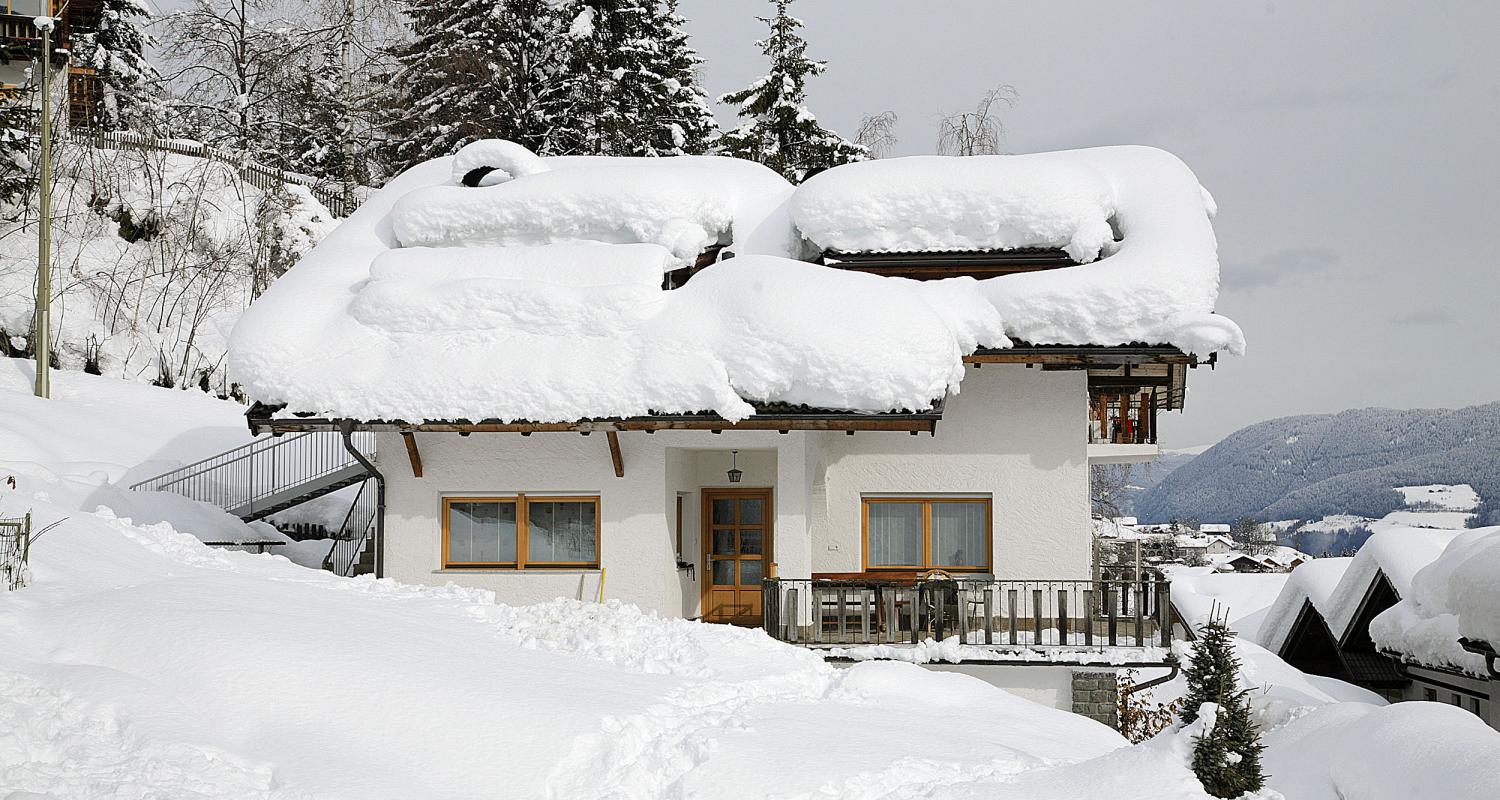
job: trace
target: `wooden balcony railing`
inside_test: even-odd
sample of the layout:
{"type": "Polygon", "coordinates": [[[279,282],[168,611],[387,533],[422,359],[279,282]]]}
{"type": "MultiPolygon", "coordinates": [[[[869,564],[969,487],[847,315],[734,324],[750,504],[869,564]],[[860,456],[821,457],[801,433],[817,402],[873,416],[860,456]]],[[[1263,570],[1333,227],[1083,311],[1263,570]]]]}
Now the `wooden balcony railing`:
{"type": "Polygon", "coordinates": [[[1142,581],[1087,581],[956,579],[766,579],[763,594],[765,630],[780,641],[813,645],[914,644],[925,639],[943,640],[955,636],[964,644],[1047,648],[1070,647],[1170,647],[1173,633],[1168,581],[1153,575],[1142,581]]]}
{"type": "Polygon", "coordinates": [[[1154,393],[1147,391],[1134,393],[1093,393],[1090,397],[1090,416],[1089,443],[1094,444],[1154,444],[1156,440],[1156,424],[1157,406],[1154,393]]]}

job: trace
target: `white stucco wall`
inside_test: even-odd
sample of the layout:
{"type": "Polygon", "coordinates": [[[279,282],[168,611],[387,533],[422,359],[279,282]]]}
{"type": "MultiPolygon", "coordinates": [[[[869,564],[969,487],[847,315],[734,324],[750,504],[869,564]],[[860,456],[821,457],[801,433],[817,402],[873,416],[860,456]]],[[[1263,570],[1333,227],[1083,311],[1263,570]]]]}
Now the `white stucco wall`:
{"type": "Polygon", "coordinates": [[[523,437],[518,434],[416,434],[425,476],[413,478],[402,439],[396,433],[378,436],[378,465],[386,479],[386,518],[383,575],[404,581],[431,584],[455,583],[493,590],[504,603],[532,603],[559,597],[594,599],[603,580],[605,598],[621,599],[670,616],[698,616],[703,575],[699,537],[700,491],[705,487],[772,487],[777,559],[784,549],[793,565],[807,565],[804,434],[666,431],[655,434],[620,433],[625,476],[615,477],[605,436],[549,433],[523,437]],[[441,508],[443,497],[512,495],[518,492],[535,495],[599,495],[601,519],[600,570],[517,570],[442,569],[441,508]],[[683,558],[696,566],[692,574],[676,568],[676,494],[684,494],[683,558]],[[731,449],[740,449],[738,465],[745,473],[739,485],[727,482],[731,449]]]}
{"type": "Polygon", "coordinates": [[[425,475],[414,479],[399,435],[381,434],[378,462],[388,481],[384,575],[405,581],[440,585],[449,581],[494,590],[503,602],[526,603],[561,597],[593,599],[604,581],[604,594],[671,616],[698,616],[703,575],[699,495],[704,487],[729,487],[730,449],[740,449],[741,487],[772,487],[775,519],[773,558],[782,577],[861,569],[860,497],[869,493],[972,494],[989,496],[993,503],[995,574],[1001,578],[1088,579],[1090,554],[1086,438],[1086,378],[1082,372],[1048,372],[1005,364],[970,370],[959,396],[950,398],[936,436],[889,432],[727,432],[677,431],[620,434],[625,476],[615,478],[605,436],[569,434],[417,434],[425,475]],[[444,496],[508,495],[516,493],[600,495],[602,521],[601,570],[442,570],[440,505],[444,496]],[[692,577],[676,567],[675,506],[677,493],[684,493],[683,559],[696,565],[692,577]]]}
{"type": "Polygon", "coordinates": [[[1086,374],[1080,371],[1048,371],[1016,365],[989,365],[981,369],[970,367],[959,395],[950,397],[935,436],[898,433],[818,434],[813,472],[811,532],[813,572],[850,572],[862,569],[861,494],[962,494],[991,496],[993,507],[994,574],[1001,579],[1089,579],[1091,532],[1088,493],[1086,374]]]}

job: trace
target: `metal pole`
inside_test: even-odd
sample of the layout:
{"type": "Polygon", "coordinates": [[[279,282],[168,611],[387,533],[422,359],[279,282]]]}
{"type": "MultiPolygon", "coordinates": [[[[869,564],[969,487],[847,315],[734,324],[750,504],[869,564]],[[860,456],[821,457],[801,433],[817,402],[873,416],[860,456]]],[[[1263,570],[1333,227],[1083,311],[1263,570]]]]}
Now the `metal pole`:
{"type": "Polygon", "coordinates": [[[345,159],[342,198],[344,205],[343,214],[348,215],[354,206],[355,171],[354,118],[352,49],[353,29],[355,17],[355,0],[345,0],[341,53],[343,76],[343,95],[344,115],[342,136],[345,159]]]}
{"type": "Polygon", "coordinates": [[[56,21],[49,17],[37,17],[34,21],[42,36],[39,144],[39,209],[38,266],[34,347],[36,362],[35,396],[50,399],[50,354],[51,346],[50,313],[51,153],[51,35],[56,21]]]}

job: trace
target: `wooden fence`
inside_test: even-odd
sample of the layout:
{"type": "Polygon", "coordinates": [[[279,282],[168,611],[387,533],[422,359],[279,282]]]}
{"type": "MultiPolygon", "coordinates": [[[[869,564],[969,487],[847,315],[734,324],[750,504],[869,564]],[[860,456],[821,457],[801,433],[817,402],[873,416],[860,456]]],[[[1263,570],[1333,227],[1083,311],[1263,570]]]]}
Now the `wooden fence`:
{"type": "Polygon", "coordinates": [[[349,194],[341,183],[276,169],[247,159],[240,155],[191,140],[167,139],[126,131],[72,131],[70,138],[98,149],[117,150],[143,150],[172,153],[216,161],[235,167],[242,180],[262,190],[272,190],[286,184],[293,184],[305,187],[336,217],[347,217],[360,203],[363,187],[349,194]]]}

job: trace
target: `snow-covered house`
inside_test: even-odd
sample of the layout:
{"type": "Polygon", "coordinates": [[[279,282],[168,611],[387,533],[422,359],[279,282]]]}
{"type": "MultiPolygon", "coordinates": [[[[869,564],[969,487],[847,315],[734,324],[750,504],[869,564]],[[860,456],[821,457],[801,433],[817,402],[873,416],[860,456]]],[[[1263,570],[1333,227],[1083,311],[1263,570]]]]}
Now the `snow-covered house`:
{"type": "Polygon", "coordinates": [[[1372,523],[1376,531],[1353,558],[1312,559],[1296,567],[1259,630],[1259,643],[1302,671],[1338,678],[1372,689],[1392,700],[1439,700],[1463,706],[1494,723],[1486,660],[1482,653],[1488,642],[1484,621],[1494,608],[1493,567],[1483,573],[1483,558],[1471,562],[1469,557],[1484,554],[1486,546],[1500,543],[1493,528],[1476,530],[1415,528],[1389,518],[1372,523]],[[1462,616],[1471,621],[1462,629],[1458,623],[1462,616]],[[1459,572],[1471,576],[1466,580],[1453,578],[1459,572]]]}
{"type": "Polygon", "coordinates": [[[1397,660],[1409,681],[1399,699],[1443,702],[1464,707],[1487,721],[1492,728],[1500,729],[1500,625],[1500,526],[1465,531],[1453,537],[1436,558],[1416,572],[1401,599],[1369,622],[1368,635],[1381,652],[1397,660]]]}
{"type": "Polygon", "coordinates": [[[60,118],[74,125],[87,125],[97,117],[102,95],[101,81],[93,68],[83,64],[71,63],[73,44],[80,36],[98,31],[101,24],[101,0],[6,0],[0,11],[0,42],[7,48],[8,58],[0,66],[0,95],[9,95],[21,88],[40,84],[37,64],[41,59],[42,36],[34,20],[43,17],[53,17],[57,21],[52,34],[52,58],[49,65],[54,107],[67,113],[60,118]]]}
{"type": "MultiPolygon", "coordinates": [[[[510,142],[486,141],[410,170],[382,189],[249,309],[231,337],[230,373],[256,401],[249,421],[256,432],[374,432],[381,509],[374,522],[377,573],[408,581],[485,587],[511,603],[566,597],[622,599],[667,615],[765,626],[782,639],[859,643],[962,630],[974,640],[1095,643],[1091,614],[1124,589],[1092,585],[1088,464],[1152,457],[1157,413],[1182,408],[1189,369],[1244,346],[1237,326],[1212,312],[1218,285],[1211,198],[1181,161],[1154,148],[1128,147],[1018,156],[895,159],[836,167],[795,188],[760,165],[723,158],[539,158],[510,142]],[[921,611],[916,578],[933,572],[960,577],[961,600],[921,611]]],[[[1126,619],[1159,609],[1154,597],[1122,607],[1126,619]]],[[[1148,614],[1136,644],[1156,635],[1148,614]]]]}

